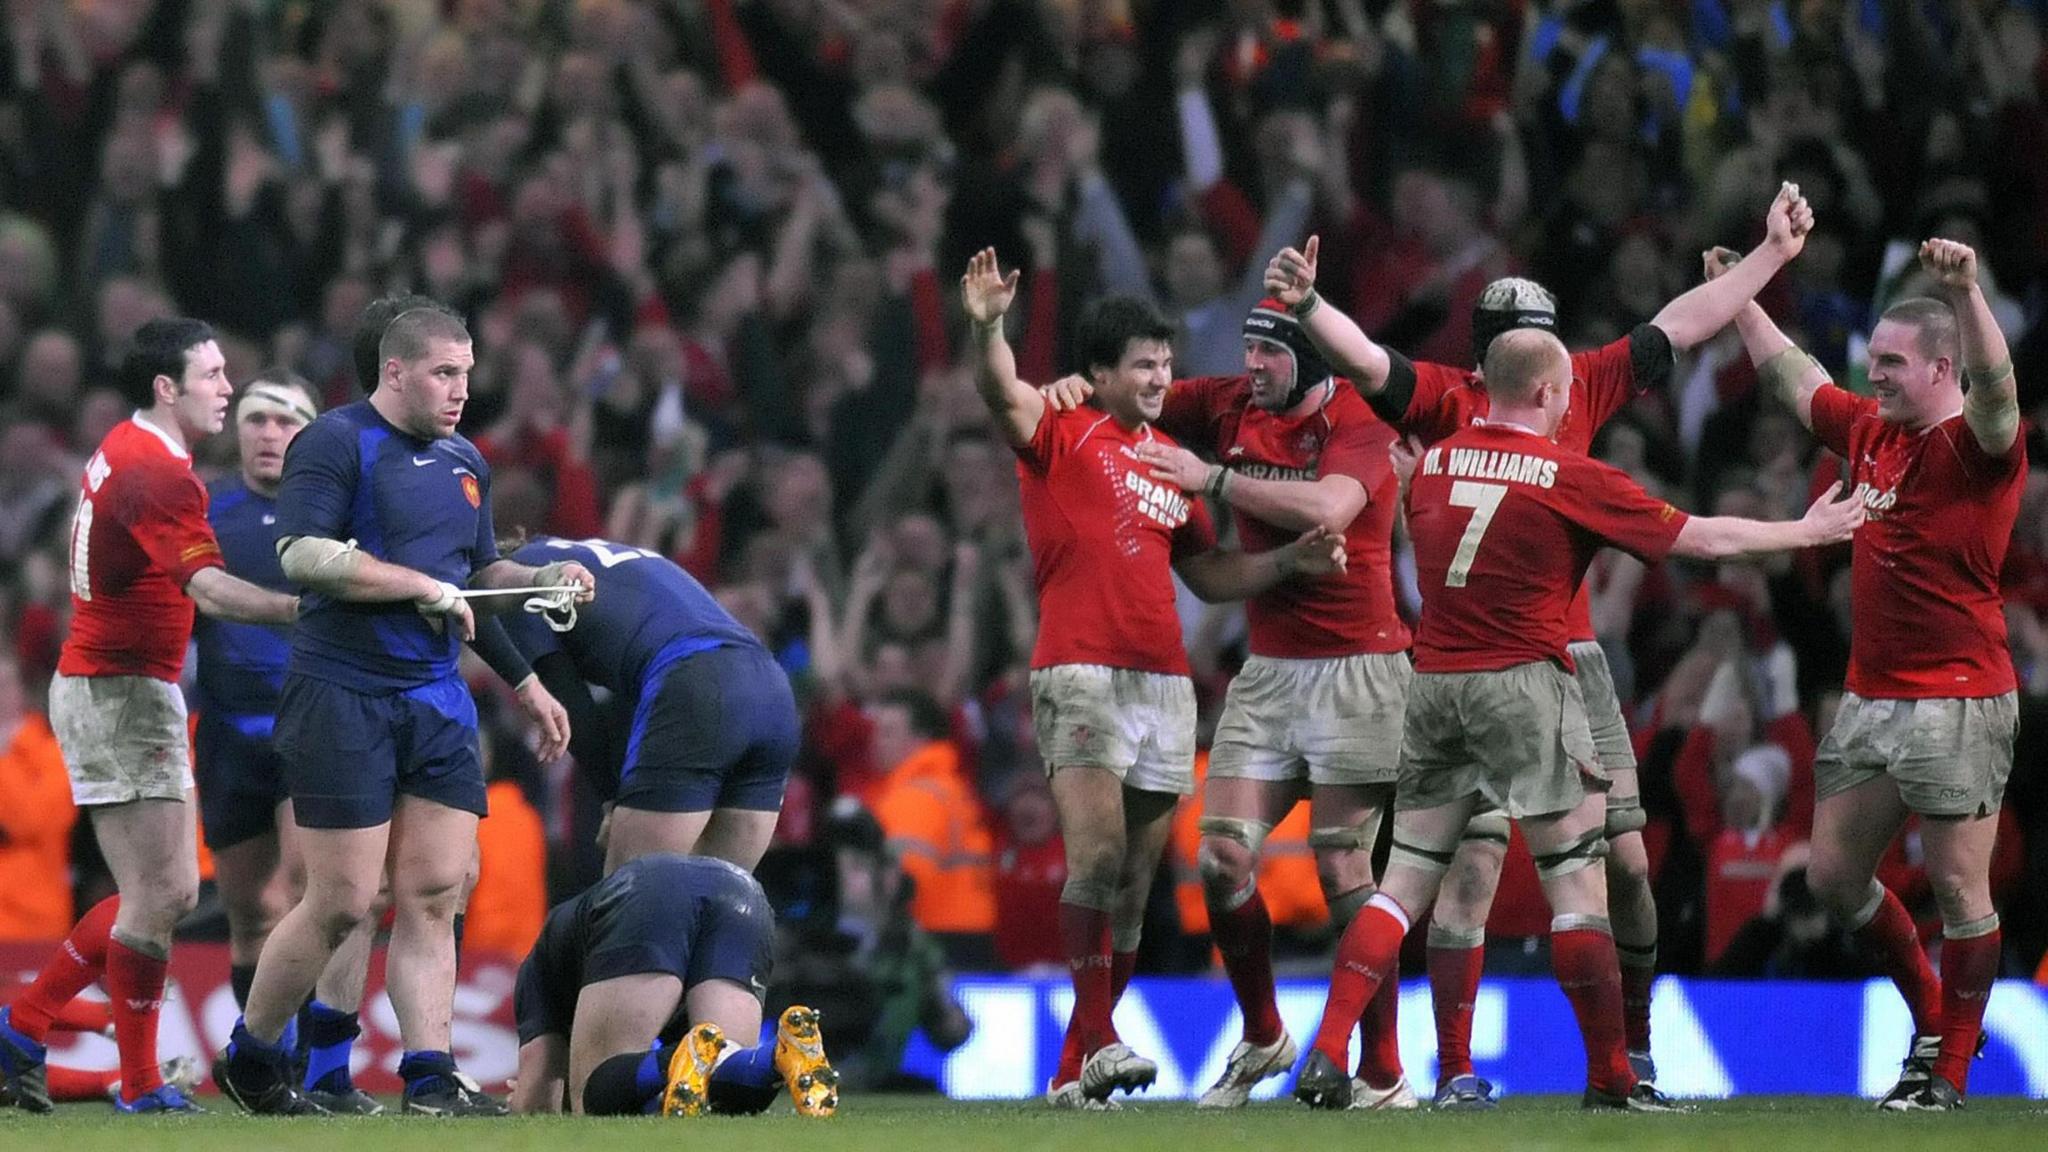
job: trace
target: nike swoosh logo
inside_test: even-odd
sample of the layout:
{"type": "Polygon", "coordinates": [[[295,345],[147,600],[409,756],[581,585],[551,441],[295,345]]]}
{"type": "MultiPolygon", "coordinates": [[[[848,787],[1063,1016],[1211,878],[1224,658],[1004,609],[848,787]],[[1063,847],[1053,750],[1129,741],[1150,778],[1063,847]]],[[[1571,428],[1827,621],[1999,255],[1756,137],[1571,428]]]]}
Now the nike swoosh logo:
{"type": "Polygon", "coordinates": [[[435,462],[435,458],[430,456],[425,458],[416,457],[410,458],[414,466],[426,466],[435,462]]]}

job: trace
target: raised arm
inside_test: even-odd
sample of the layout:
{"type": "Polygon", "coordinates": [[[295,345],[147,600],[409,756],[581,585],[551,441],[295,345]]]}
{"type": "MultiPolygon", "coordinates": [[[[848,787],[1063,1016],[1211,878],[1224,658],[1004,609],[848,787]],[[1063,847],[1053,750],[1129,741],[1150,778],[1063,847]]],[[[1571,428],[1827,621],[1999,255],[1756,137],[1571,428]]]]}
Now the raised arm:
{"type": "Polygon", "coordinates": [[[1348,315],[1321,300],[1315,289],[1320,237],[1311,235],[1303,249],[1284,248],[1268,263],[1264,278],[1265,291],[1286,305],[1298,318],[1315,345],[1339,375],[1346,376],[1363,395],[1370,397],[1386,389],[1392,362],[1386,350],[1370,338],[1348,315]]]}
{"type": "Polygon", "coordinates": [[[961,282],[963,305],[971,320],[976,350],[976,387],[1004,438],[1015,448],[1029,443],[1046,408],[1042,396],[1017,376],[1015,356],[1002,330],[1002,320],[1015,295],[1019,274],[1013,268],[1006,278],[999,269],[994,248],[985,248],[972,257],[961,282]]]}
{"type": "Polygon", "coordinates": [[[1736,319],[1784,265],[1798,255],[1813,224],[1813,213],[1794,184],[1785,183],[1767,212],[1765,239],[1724,273],[1715,276],[1670,301],[1650,321],[1667,335],[1675,349],[1686,350],[1705,342],[1736,319]]]}
{"type": "Polygon", "coordinates": [[[1928,239],[1919,250],[1921,263],[1940,285],[1956,313],[1962,358],[1959,368],[1966,387],[1963,418],[1984,452],[1991,457],[2003,457],[2017,441],[2020,421],[2016,387],[2009,348],[1978,282],[1976,252],[1962,243],[1942,239],[1928,239]]]}
{"type": "MultiPolygon", "coordinates": [[[[1746,350],[1765,388],[1787,406],[1808,430],[1812,427],[1811,409],[1814,392],[1830,382],[1827,374],[1816,361],[1796,347],[1753,299],[1736,314],[1736,325],[1746,350]]],[[[1702,255],[1710,282],[1723,277],[1743,259],[1728,248],[1715,248],[1702,255]]]]}
{"type": "Polygon", "coordinates": [[[1810,507],[1801,521],[1762,521],[1733,517],[1693,517],[1684,524],[1671,550],[1673,554],[1689,558],[1715,560],[1747,555],[1786,551],[1846,541],[1864,521],[1865,510],[1861,500],[1838,500],[1842,485],[1836,481],[1810,507]]]}

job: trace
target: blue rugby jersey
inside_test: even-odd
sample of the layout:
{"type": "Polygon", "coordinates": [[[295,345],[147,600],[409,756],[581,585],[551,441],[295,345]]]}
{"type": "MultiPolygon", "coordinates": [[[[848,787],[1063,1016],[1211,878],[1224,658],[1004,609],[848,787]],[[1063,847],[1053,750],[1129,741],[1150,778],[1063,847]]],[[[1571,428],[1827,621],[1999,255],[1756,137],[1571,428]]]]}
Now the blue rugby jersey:
{"type": "MultiPolygon", "coordinates": [[[[199,613],[194,631],[198,650],[196,705],[201,713],[247,730],[252,737],[267,738],[291,650],[290,627],[243,623],[199,613]]],[[[289,594],[294,590],[284,576],[276,552],[276,505],[273,499],[251,490],[238,473],[210,484],[209,518],[230,574],[264,588],[289,594]]]]}
{"type": "Polygon", "coordinates": [[[516,562],[537,567],[558,561],[578,561],[595,575],[599,594],[592,602],[579,606],[576,625],[567,633],[554,633],[535,615],[517,611],[501,617],[515,643],[530,662],[558,650],[568,653],[583,679],[618,692],[637,692],[655,658],[677,641],[703,641],[705,646],[761,646],[755,636],[728,613],[696,579],[666,558],[651,551],[603,541],[534,537],[511,556],[516,562]]]}
{"type": "MultiPolygon", "coordinates": [[[[391,425],[365,400],[323,413],[296,436],[287,452],[282,487],[277,501],[278,535],[354,540],[366,554],[461,587],[498,556],[493,535],[488,468],[475,446],[459,434],[439,440],[419,439],[391,425]]],[[[413,601],[375,603],[345,601],[306,592],[292,646],[290,672],[374,693],[402,691],[454,675],[460,638],[419,613],[413,601]]]]}

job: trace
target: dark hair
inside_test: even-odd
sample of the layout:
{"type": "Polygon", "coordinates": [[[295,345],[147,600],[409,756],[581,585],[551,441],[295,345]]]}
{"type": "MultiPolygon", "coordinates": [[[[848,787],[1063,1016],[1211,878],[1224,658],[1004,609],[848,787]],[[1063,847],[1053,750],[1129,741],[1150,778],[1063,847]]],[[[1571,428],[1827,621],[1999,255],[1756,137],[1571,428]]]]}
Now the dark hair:
{"type": "Polygon", "coordinates": [[[877,703],[887,707],[901,707],[907,711],[912,733],[927,740],[947,739],[951,732],[950,719],[944,709],[927,693],[918,689],[906,688],[893,690],[883,695],[877,703]]]}
{"type": "Polygon", "coordinates": [[[122,362],[119,373],[120,388],[125,398],[136,407],[147,409],[155,403],[154,380],[160,375],[181,381],[187,365],[187,353],[194,347],[215,339],[215,333],[208,323],[188,317],[170,317],[150,320],[137,329],[122,362]]]}
{"type": "Polygon", "coordinates": [[[1176,329],[1149,301],[1130,295],[1114,295],[1100,298],[1089,304],[1079,318],[1075,342],[1076,352],[1084,370],[1117,367],[1132,341],[1171,341],[1176,329]]]}
{"type": "Polygon", "coordinates": [[[394,319],[403,314],[417,310],[440,311],[460,321],[454,310],[426,295],[406,293],[378,298],[365,307],[359,315],[351,343],[351,364],[359,385],[365,392],[374,391],[379,384],[383,359],[381,348],[383,337],[394,319]]]}
{"type": "Polygon", "coordinates": [[[1931,360],[1947,357],[1960,370],[1960,343],[1957,318],[1954,309],[1946,302],[1929,297],[1909,297],[1890,305],[1880,317],[1881,321],[1892,321],[1915,329],[1917,349],[1924,358],[1931,360]]]}

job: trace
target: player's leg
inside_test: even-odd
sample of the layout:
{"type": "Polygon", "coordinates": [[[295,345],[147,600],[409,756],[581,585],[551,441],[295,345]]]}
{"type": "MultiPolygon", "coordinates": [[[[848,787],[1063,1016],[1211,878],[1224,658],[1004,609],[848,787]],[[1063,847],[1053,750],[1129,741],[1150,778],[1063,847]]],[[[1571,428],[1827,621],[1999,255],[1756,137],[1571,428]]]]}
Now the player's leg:
{"type": "Polygon", "coordinates": [[[1609,914],[1621,967],[1628,1052],[1638,1079],[1654,1082],[1656,1073],[1650,1045],[1650,999],[1656,971],[1657,914],[1652,890],[1648,856],[1640,831],[1645,824],[1636,760],[1606,654],[1598,642],[1578,642],[1569,647],[1600,766],[1608,776],[1606,834],[1610,849],[1606,862],[1609,914]]]}
{"type": "Polygon", "coordinates": [[[483,1096],[457,1071],[451,1048],[452,1001],[456,976],[454,919],[474,849],[478,813],[419,796],[406,794],[398,799],[392,827],[390,866],[393,924],[387,951],[385,978],[405,1052],[399,1071],[406,1084],[407,1111],[460,1115],[502,1113],[502,1105],[483,1096]]]}
{"type": "Polygon", "coordinates": [[[1377,891],[1349,924],[1337,947],[1328,996],[1312,1048],[1297,1079],[1293,1095],[1312,1107],[1339,1110],[1350,1107],[1354,1093],[1352,1077],[1346,1068],[1352,1031],[1384,983],[1398,983],[1399,949],[1415,917],[1427,914],[1464,826],[1477,802],[1476,794],[1463,789],[1472,777],[1465,771],[1427,771],[1421,776],[1406,768],[1394,825],[1394,846],[1377,891]]]}
{"type": "Polygon", "coordinates": [[[1211,934],[1240,1008],[1243,1032],[1218,1081],[1198,1100],[1198,1108],[1242,1107],[1259,1081],[1290,1069],[1297,1051],[1279,1016],[1272,969],[1270,915],[1257,879],[1264,840],[1303,794],[1307,769],[1298,736],[1312,702],[1301,698],[1309,668],[1326,666],[1323,662],[1281,661],[1253,656],[1229,684],[1213,740],[1203,798],[1197,859],[1211,934]]]}
{"type": "Polygon", "coordinates": [[[655,1042],[683,1002],[682,978],[670,972],[644,972],[607,978],[584,986],[578,995],[569,1049],[569,1080],[572,1111],[599,1114],[644,1114],[658,1109],[668,1074],[664,1051],[655,1042]]]}
{"type": "Polygon", "coordinates": [[[1587,1105],[1626,1108],[1638,1088],[1627,1059],[1619,963],[1606,907],[1605,838],[1605,798],[1597,791],[1586,791],[1576,806],[1566,811],[1525,817],[1521,822],[1546,897],[1552,908],[1552,959],[1558,982],[1574,1009],[1587,1057],[1587,1105]]]}
{"type": "Polygon", "coordinates": [[[231,985],[238,1007],[245,1006],[257,959],[268,935],[289,908],[286,883],[279,871],[279,847],[276,832],[268,832],[230,844],[214,844],[213,820],[207,822],[208,843],[215,861],[215,884],[227,918],[231,985]]]}
{"type": "Polygon", "coordinates": [[[1808,878],[1811,889],[1861,950],[1891,978],[1912,1013],[1914,1032],[1898,1083],[1878,1100],[1881,1107],[1892,1107],[1917,1093],[1926,1083],[1940,1046],[1943,989],[1920,943],[1915,923],[1900,901],[1875,878],[1876,867],[1909,814],[1898,783],[1886,772],[1903,731],[1893,701],[1869,701],[1845,692],[1834,725],[1820,743],[1815,765],[1817,799],[1808,878]]]}
{"type": "MultiPolygon", "coordinates": [[[[1310,846],[1315,855],[1319,880],[1335,933],[1340,937],[1376,890],[1371,858],[1384,820],[1392,806],[1397,763],[1389,763],[1383,783],[1340,783],[1315,781],[1323,769],[1312,761],[1310,846]]],[[[1368,1002],[1360,1019],[1361,1047],[1353,1088],[1352,1108],[1373,1110],[1413,1108],[1419,1104],[1405,1077],[1400,1058],[1398,1011],[1400,994],[1399,981],[1384,981],[1368,1002]]]]}
{"type": "Polygon", "coordinates": [[[157,1053],[157,1029],[174,928],[196,901],[198,883],[194,808],[184,800],[147,799],[92,809],[95,836],[124,900],[110,932],[104,978],[115,1023],[123,1083],[121,1105],[131,1105],[146,1098],[171,1110],[183,1110],[181,1094],[158,1094],[163,1085],[157,1053]]]}
{"type": "Polygon", "coordinates": [[[636,807],[622,801],[613,805],[605,864],[607,874],[633,859],[652,854],[691,854],[698,851],[701,839],[713,816],[706,799],[707,807],[696,811],[667,811],[636,807]]]}
{"type": "Polygon", "coordinates": [[[1433,908],[1427,935],[1427,961],[1438,1050],[1438,1079],[1434,1102],[1437,1107],[1454,1110],[1491,1108],[1494,1104],[1491,1085],[1475,1075],[1470,1053],[1473,1018],[1484,965],[1485,926],[1503,870],[1511,824],[1502,809],[1488,804],[1471,818],[1458,845],[1433,908]]]}
{"type": "Polygon", "coordinates": [[[351,1065],[354,1046],[361,1033],[360,1013],[377,926],[389,904],[388,896],[380,895],[369,913],[344,940],[329,959],[316,982],[314,996],[302,1014],[305,1068],[300,1088],[315,1103],[331,1113],[369,1116],[383,1112],[383,1105],[353,1084],[351,1065]]]}
{"type": "Polygon", "coordinates": [[[272,928],[296,900],[303,878],[286,875],[282,852],[291,816],[284,805],[281,773],[269,741],[267,717],[255,717],[246,732],[229,718],[202,715],[197,726],[195,770],[203,836],[214,859],[215,885],[227,917],[231,988],[238,1008],[244,1008],[258,955],[272,928]]]}
{"type": "Polygon", "coordinates": [[[1929,1078],[1921,1090],[1902,1103],[1911,1110],[1948,1110],[1959,1106],[1967,1089],[1969,1066],[1981,1043],[1983,1015],[2000,965],[2002,935],[1988,880],[2005,785],[2010,773],[2017,727],[2016,697],[2010,694],[1988,699],[1929,699],[1910,702],[1911,733],[1891,766],[1904,803],[1921,817],[1921,833],[1929,878],[1943,923],[1941,1037],[1929,1078]]]}
{"type": "Polygon", "coordinates": [[[1114,1000],[1112,948],[1113,923],[1126,848],[1123,780],[1137,760],[1137,748],[1126,734],[1127,720],[1117,713],[1111,669],[1086,665],[1060,665],[1031,672],[1032,719],[1059,820],[1067,868],[1059,909],[1062,942],[1074,988],[1074,999],[1063,1059],[1048,1089],[1048,1100],[1058,1107],[1081,1107],[1108,1094],[1083,1093],[1079,1082],[1083,1061],[1100,1049],[1119,1043],[1111,1017],[1114,1000]]]}
{"type": "Polygon", "coordinates": [[[380,892],[391,838],[400,723],[399,698],[368,695],[334,684],[288,674],[280,697],[274,743],[291,802],[287,830],[281,843],[282,871],[303,882],[303,895],[271,933],[260,957],[245,1012],[215,1070],[216,1083],[245,1110],[275,1114],[300,1114],[318,1109],[301,1094],[293,1075],[292,1051],[281,1042],[334,955],[369,917],[380,892]]]}
{"type": "Polygon", "coordinates": [[[1119,1042],[1110,1016],[1114,1005],[1113,928],[1126,849],[1122,783],[1110,769],[1088,766],[1053,766],[1050,783],[1060,823],[1068,872],[1059,906],[1063,942],[1073,983],[1075,1000],[1067,1030],[1082,1061],[1101,1049],[1119,1042]]]}
{"type": "MultiPolygon", "coordinates": [[[[1376,891],[1371,860],[1385,817],[1390,814],[1399,772],[1407,702],[1414,673],[1406,652],[1361,654],[1334,660],[1289,662],[1296,675],[1294,686],[1279,703],[1281,722],[1292,726],[1306,762],[1311,804],[1310,846],[1316,858],[1319,882],[1338,937],[1376,891]]],[[[1399,1051],[1399,982],[1388,981],[1373,995],[1360,1020],[1362,1041],[1351,1107],[1365,1109],[1406,1109],[1418,1103],[1403,1074],[1399,1051]]]]}
{"type": "MultiPolygon", "coordinates": [[[[1271,957],[1272,922],[1256,881],[1263,840],[1299,798],[1301,784],[1294,778],[1266,779],[1252,774],[1258,766],[1252,756],[1226,755],[1228,776],[1219,774],[1220,745],[1212,747],[1211,770],[1204,787],[1198,860],[1212,936],[1235,995],[1242,1018],[1242,1037],[1231,1053],[1221,1078],[1198,1100],[1198,1108],[1243,1107],[1257,1083],[1290,1070],[1297,1052],[1279,1017],[1271,957]]],[[[1277,773],[1292,777],[1296,763],[1277,764],[1277,773]]]]}
{"type": "Polygon", "coordinates": [[[28,1112],[48,1112],[51,1107],[45,1064],[47,1035],[72,1008],[77,994],[103,974],[110,933],[121,902],[118,895],[105,898],[82,917],[40,970],[33,982],[0,1011],[0,1071],[5,1073],[0,1088],[0,1106],[9,1103],[28,1112]]]}

